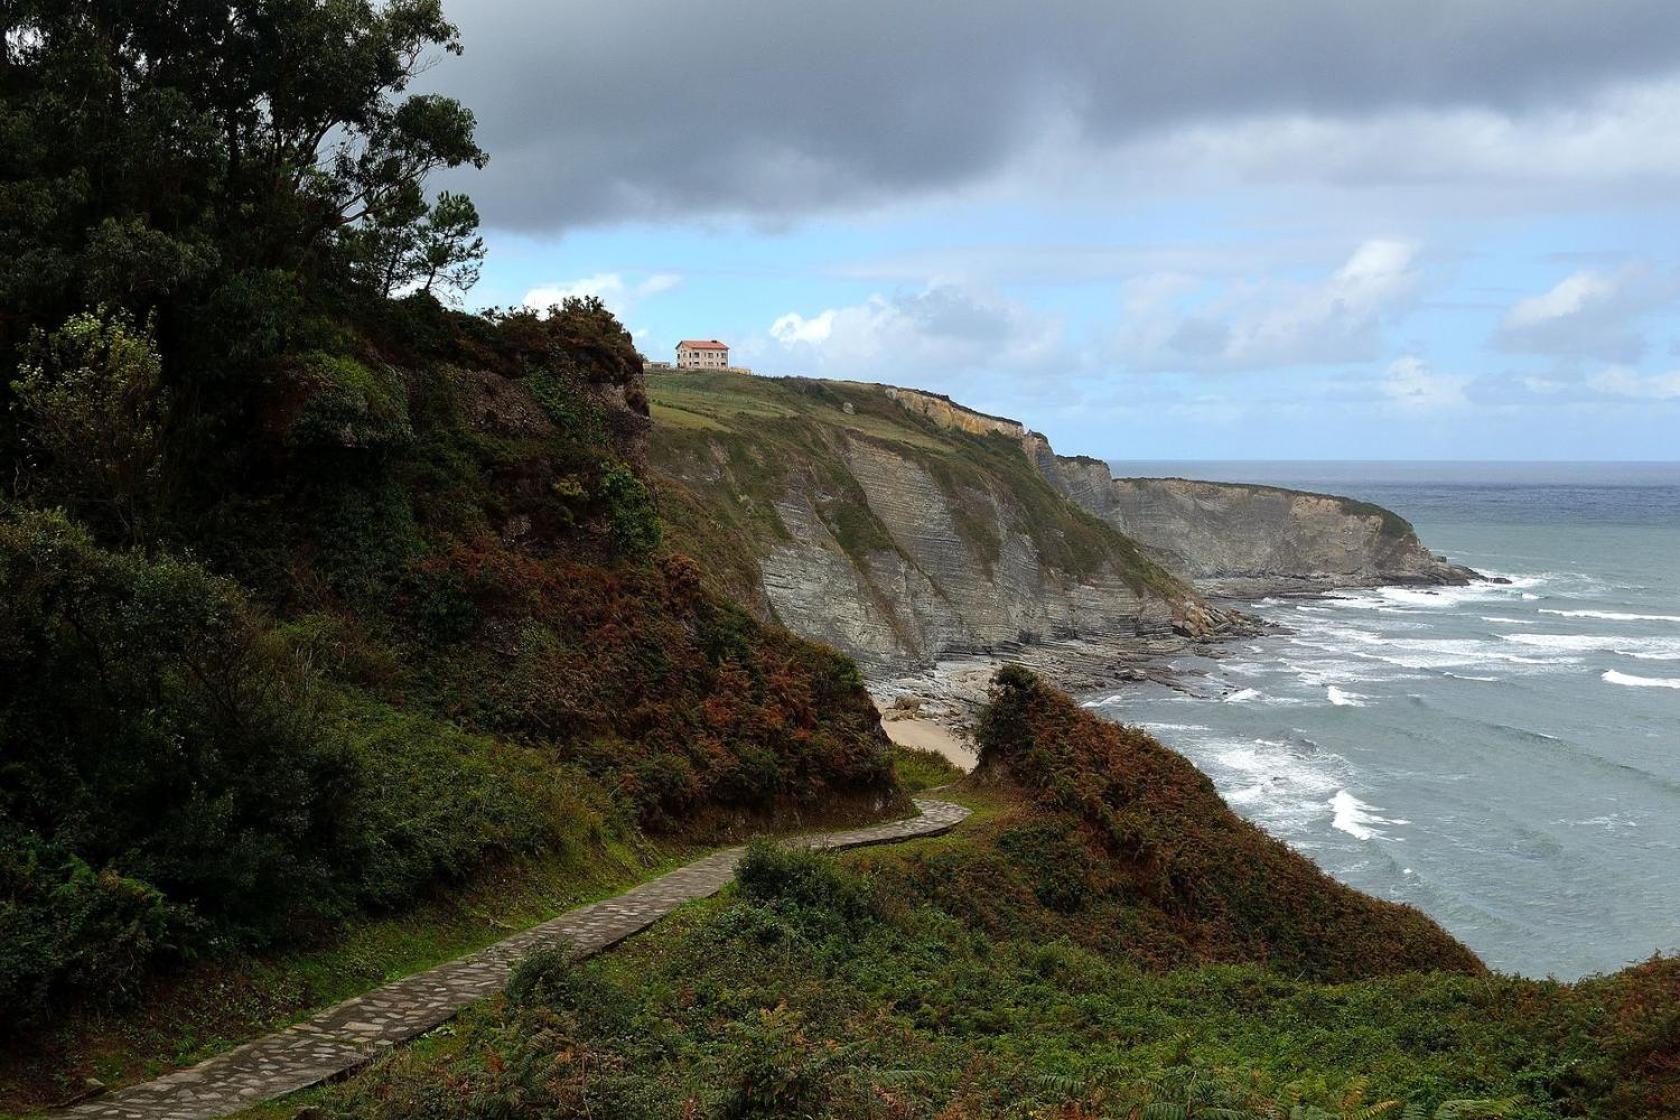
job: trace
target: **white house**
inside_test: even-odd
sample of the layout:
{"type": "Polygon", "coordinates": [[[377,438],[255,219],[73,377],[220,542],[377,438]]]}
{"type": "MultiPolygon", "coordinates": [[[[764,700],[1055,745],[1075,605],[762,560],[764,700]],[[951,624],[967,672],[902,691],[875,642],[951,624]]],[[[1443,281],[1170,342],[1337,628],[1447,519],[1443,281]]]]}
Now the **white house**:
{"type": "Polygon", "coordinates": [[[680,369],[723,369],[729,367],[729,347],[716,339],[710,340],[683,340],[676,345],[676,366],[680,369]]]}

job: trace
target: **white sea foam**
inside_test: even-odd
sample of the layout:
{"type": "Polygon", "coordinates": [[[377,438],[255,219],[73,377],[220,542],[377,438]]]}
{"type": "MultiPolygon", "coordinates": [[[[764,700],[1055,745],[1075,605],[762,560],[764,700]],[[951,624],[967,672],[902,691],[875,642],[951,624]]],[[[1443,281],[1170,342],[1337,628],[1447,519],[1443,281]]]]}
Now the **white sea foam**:
{"type": "Polygon", "coordinates": [[[1580,652],[1612,650],[1626,639],[1616,636],[1592,635],[1574,635],[1543,633],[1518,633],[1501,636],[1504,640],[1526,646],[1550,650],[1580,652]]]}
{"type": "Polygon", "coordinates": [[[1336,686],[1332,685],[1327,687],[1327,698],[1332,705],[1339,707],[1343,706],[1360,707],[1364,706],[1366,697],[1356,693],[1347,692],[1336,686]]]}
{"type": "Polygon", "coordinates": [[[1583,610],[1563,610],[1540,608],[1539,613],[1572,618],[1584,618],[1614,621],[1680,622],[1680,615],[1649,614],[1607,611],[1583,610]]]}
{"type": "Polygon", "coordinates": [[[1479,639],[1379,639],[1366,651],[1350,650],[1354,656],[1414,669],[1438,669],[1514,665],[1551,666],[1572,663],[1575,659],[1557,656],[1539,657],[1525,656],[1500,649],[1498,643],[1479,639]]]}
{"type": "Polygon", "coordinates": [[[1094,709],[1118,704],[1125,698],[1119,694],[1115,694],[1099,700],[1088,701],[1081,704],[1081,708],[1094,709]]]}
{"type": "Polygon", "coordinates": [[[1605,682],[1630,687],[1654,687],[1680,689],[1680,678],[1657,678],[1645,677],[1609,670],[1603,673],[1602,678],[1605,682]]]}
{"type": "Polygon", "coordinates": [[[1363,840],[1386,838],[1386,834],[1375,826],[1384,824],[1399,825],[1409,823],[1403,820],[1393,820],[1377,815],[1381,810],[1377,807],[1364,803],[1345,789],[1338,789],[1328,803],[1333,813],[1332,827],[1363,840]]]}
{"type": "Polygon", "coordinates": [[[1228,802],[1275,833],[1298,834],[1317,828],[1315,823],[1322,820],[1327,795],[1342,787],[1346,763],[1341,757],[1309,746],[1274,740],[1206,740],[1192,753],[1212,776],[1228,802]]]}
{"type": "Polygon", "coordinates": [[[1514,589],[1532,588],[1549,581],[1573,578],[1575,573],[1546,572],[1542,573],[1515,573],[1484,570],[1484,574],[1489,578],[1489,582],[1470,585],[1514,589]],[[1503,580],[1503,583],[1493,583],[1492,580],[1503,580]]]}
{"type": "Polygon", "coordinates": [[[1495,616],[1480,616],[1481,621],[1496,624],[1529,626],[1541,624],[1539,619],[1525,619],[1495,616]]]}
{"type": "Polygon", "coordinates": [[[1244,688],[1221,698],[1224,702],[1235,703],[1245,702],[1260,699],[1262,695],[1259,690],[1252,688],[1244,688]]]}
{"type": "Polygon", "coordinates": [[[1637,637],[1622,635],[1576,635],[1533,633],[1501,635],[1507,641],[1530,647],[1568,652],[1612,652],[1644,660],[1680,660],[1680,638],[1637,637]]]}

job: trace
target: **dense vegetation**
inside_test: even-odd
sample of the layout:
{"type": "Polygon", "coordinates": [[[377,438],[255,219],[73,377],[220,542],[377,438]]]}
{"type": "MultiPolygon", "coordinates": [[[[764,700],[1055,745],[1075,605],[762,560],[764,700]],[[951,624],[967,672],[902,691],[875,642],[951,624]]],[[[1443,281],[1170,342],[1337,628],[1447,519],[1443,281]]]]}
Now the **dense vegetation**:
{"type": "Polygon", "coordinates": [[[1247,960],[1268,963],[1291,975],[1339,981],[1398,970],[1448,969],[1479,973],[1481,964],[1415,908],[1383,902],[1336,882],[1305,858],[1230,811],[1206,776],[1144,732],[1098,719],[1024,669],[1010,665],[999,672],[981,729],[980,772],[999,775],[1027,790],[1040,804],[1076,820],[1084,841],[1046,864],[1047,869],[1100,868],[1103,895],[1128,900],[1127,915],[1111,923],[1129,955],[1161,966],[1196,960],[1247,960]],[[1086,849],[1102,853],[1099,860],[1080,855],[1086,849]]]}
{"type": "Polygon", "coordinates": [[[424,193],[428,171],[483,162],[469,111],[448,98],[406,92],[414,73],[459,46],[437,0],[116,4],[22,0],[0,19],[0,800],[0,1033],[43,1032],[131,995],[162,967],[335,937],[350,922],[403,910],[514,861],[599,852],[644,828],[707,835],[803,806],[888,808],[895,797],[885,739],[853,665],[715,598],[695,562],[670,550],[643,469],[648,410],[632,339],[598,302],[468,316],[443,303],[472,282],[482,253],[470,200],[424,193]]]}
{"type": "Polygon", "coordinates": [[[977,814],[952,836],[834,858],[758,845],[751,850],[732,892],[605,957],[577,963],[556,952],[527,961],[509,986],[507,999],[313,1102],[329,1115],[411,1120],[460,1116],[777,1117],[1269,1118],[1667,1116],[1680,1104],[1680,967],[1664,961],[1574,985],[1486,975],[1468,953],[1413,911],[1353,898],[1297,857],[1205,805],[1192,767],[1133,731],[1113,738],[1101,723],[1017,669],[1000,677],[982,738],[987,769],[956,792],[977,814]],[[1289,922],[1305,913],[1336,923],[1306,936],[1289,922]],[[1239,927],[1258,895],[1276,912],[1248,916],[1266,927],[1239,927]],[[1254,876],[1251,884],[1224,877],[1233,868],[1254,876]],[[1148,814],[1152,836],[1130,832],[1148,814]]]}

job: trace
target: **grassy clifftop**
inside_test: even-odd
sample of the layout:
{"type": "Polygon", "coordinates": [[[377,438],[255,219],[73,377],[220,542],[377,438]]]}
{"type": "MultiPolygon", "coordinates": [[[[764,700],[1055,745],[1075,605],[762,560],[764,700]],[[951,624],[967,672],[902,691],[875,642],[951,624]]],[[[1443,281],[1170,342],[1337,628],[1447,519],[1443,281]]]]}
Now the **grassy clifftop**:
{"type": "MultiPolygon", "coordinates": [[[[1184,586],[1143,554],[1134,543],[1054,493],[1009,437],[959,432],[906,410],[873,385],[794,378],[778,379],[699,373],[657,375],[647,380],[654,431],[651,443],[652,464],[667,478],[686,484],[697,478],[731,485],[704,485],[707,515],[724,514],[722,525],[757,550],[788,533],[774,509],[795,474],[805,471],[831,488],[831,500],[824,518],[848,552],[895,547],[880,520],[872,513],[843,460],[840,440],[884,443],[927,468],[959,508],[958,527],[979,555],[996,559],[1000,543],[983,498],[994,494],[1012,499],[1013,525],[1030,538],[1047,564],[1087,577],[1112,564],[1135,590],[1154,590],[1166,595],[1184,594],[1184,586]],[[706,459],[717,464],[717,471],[707,480],[706,459]]],[[[673,511],[675,538],[698,556],[712,552],[701,518],[690,519],[673,511]]],[[[679,508],[697,489],[685,484],[672,495],[679,508]]]]}

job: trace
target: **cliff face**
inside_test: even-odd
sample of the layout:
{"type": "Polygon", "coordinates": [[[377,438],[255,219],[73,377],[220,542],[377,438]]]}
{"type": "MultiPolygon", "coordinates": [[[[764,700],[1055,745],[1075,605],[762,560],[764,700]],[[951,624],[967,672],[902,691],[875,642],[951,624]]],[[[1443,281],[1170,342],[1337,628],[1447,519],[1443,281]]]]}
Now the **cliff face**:
{"type": "Polygon", "coordinates": [[[677,546],[693,553],[739,597],[796,630],[874,662],[924,662],[944,653],[1062,637],[1126,635],[1203,627],[1212,622],[1188,588],[1148,558],[1136,544],[1059,494],[1020,452],[1020,425],[976,415],[924,394],[909,408],[872,385],[684,374],[650,379],[655,422],[651,461],[662,478],[661,501],[677,546]]]}
{"type": "Polygon", "coordinates": [[[1044,437],[1015,422],[971,412],[945,398],[913,390],[887,388],[885,393],[909,410],[963,430],[989,430],[1016,439],[1037,470],[1058,492],[1142,545],[1167,568],[1207,592],[1256,595],[1275,591],[1404,583],[1462,583],[1476,574],[1429,552],[1408,522],[1382,507],[1341,497],[1256,485],[1193,481],[1175,478],[1114,478],[1107,464],[1093,458],[1057,456],[1044,437]]]}
{"type": "Polygon", "coordinates": [[[1405,583],[1461,583],[1475,574],[1429,552],[1407,522],[1383,508],[1345,498],[1256,485],[1204,482],[1175,478],[1113,478],[1107,465],[1094,459],[1056,456],[1042,440],[1030,452],[1046,478],[1069,498],[1146,546],[1164,565],[1208,591],[1255,594],[1278,590],[1405,583]]]}

